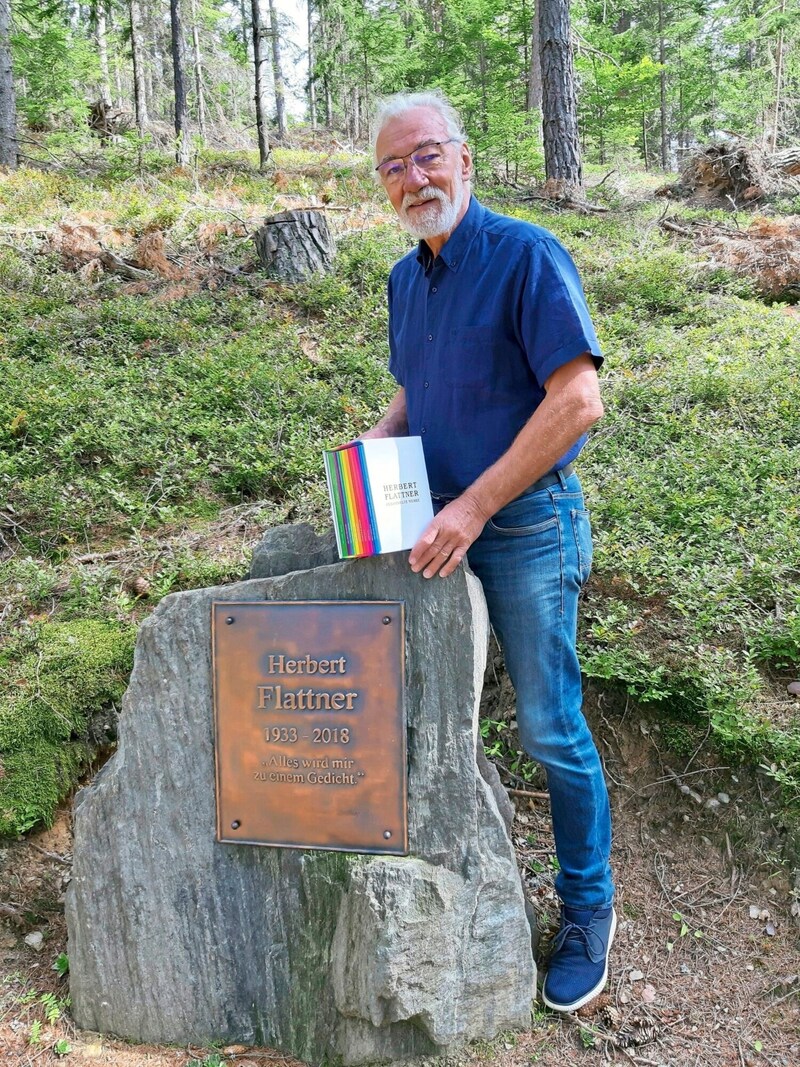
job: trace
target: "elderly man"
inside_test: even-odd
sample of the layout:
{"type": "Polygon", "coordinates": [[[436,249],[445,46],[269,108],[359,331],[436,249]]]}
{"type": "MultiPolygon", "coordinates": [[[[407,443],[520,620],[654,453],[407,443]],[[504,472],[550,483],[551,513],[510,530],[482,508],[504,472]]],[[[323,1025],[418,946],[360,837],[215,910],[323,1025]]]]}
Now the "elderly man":
{"type": "Polygon", "coordinates": [[[400,221],[420,244],[393,267],[388,285],[390,370],[400,387],[382,420],[363,437],[421,435],[437,514],[410,553],[410,567],[428,578],[449,576],[465,557],[484,586],[491,622],[501,644],[516,694],[519,737],[525,750],[546,768],[559,870],[555,885],[563,906],[543,989],[544,1003],[556,1010],[573,1012],[600,993],[607,979],[608,955],[616,925],[609,858],[611,834],[608,798],[598,754],[581,710],[581,677],[575,648],[578,595],[590,569],[592,550],[589,522],[574,464],[588,429],[602,414],[596,371],[602,360],[576,270],[567,252],[548,230],[486,210],[471,194],[472,158],[456,111],[437,93],[414,93],[385,100],[377,117],[376,170],[400,221]]]}

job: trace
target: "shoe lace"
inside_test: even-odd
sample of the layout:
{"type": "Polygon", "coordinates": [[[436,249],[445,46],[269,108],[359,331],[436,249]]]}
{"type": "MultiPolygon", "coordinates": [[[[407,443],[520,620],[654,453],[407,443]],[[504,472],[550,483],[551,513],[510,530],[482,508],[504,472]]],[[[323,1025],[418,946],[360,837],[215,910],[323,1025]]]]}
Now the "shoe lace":
{"type": "Polygon", "coordinates": [[[562,924],[553,942],[552,954],[555,955],[568,940],[582,941],[589,959],[594,963],[599,963],[604,959],[606,952],[606,943],[594,929],[592,923],[588,926],[580,926],[566,919],[562,919],[562,924]]]}

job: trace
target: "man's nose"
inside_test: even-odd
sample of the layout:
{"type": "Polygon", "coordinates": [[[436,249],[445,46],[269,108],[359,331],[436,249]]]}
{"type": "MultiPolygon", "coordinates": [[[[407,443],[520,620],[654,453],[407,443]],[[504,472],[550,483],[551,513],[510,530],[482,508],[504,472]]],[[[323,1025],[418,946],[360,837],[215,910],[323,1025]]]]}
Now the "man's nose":
{"type": "Polygon", "coordinates": [[[403,184],[404,191],[414,191],[423,187],[429,183],[428,177],[416,164],[412,158],[408,158],[404,175],[403,184]]]}

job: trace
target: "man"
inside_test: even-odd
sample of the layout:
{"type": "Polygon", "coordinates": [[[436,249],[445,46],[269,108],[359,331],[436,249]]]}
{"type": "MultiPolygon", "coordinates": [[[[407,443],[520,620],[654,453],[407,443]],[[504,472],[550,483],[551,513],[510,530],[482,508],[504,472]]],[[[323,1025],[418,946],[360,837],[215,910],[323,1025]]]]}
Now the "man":
{"type": "Polygon", "coordinates": [[[611,833],[608,799],[598,754],[581,711],[581,677],[575,649],[578,594],[591,565],[591,535],[578,478],[571,468],[589,428],[602,414],[596,371],[602,360],[574,264],[554,236],[537,226],[489,212],[471,195],[472,158],[457,114],[438,93],[415,93],[385,100],[377,117],[376,170],[402,225],[419,240],[419,246],[396,264],[389,279],[390,370],[400,387],[382,420],[363,437],[421,435],[437,514],[409,554],[411,569],[427,578],[449,576],[465,557],[483,584],[489,611],[516,692],[518,731],[523,748],[546,768],[559,868],[556,884],[563,910],[543,989],[544,1003],[556,1010],[573,1012],[600,993],[607,979],[608,954],[616,927],[609,860],[611,833]]]}

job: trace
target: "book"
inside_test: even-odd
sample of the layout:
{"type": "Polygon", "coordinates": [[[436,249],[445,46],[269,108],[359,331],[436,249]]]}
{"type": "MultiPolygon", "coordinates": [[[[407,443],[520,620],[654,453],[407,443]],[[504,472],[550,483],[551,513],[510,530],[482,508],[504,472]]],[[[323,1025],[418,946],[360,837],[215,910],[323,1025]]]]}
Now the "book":
{"type": "Polygon", "coordinates": [[[334,526],[340,558],[357,558],[412,548],[433,517],[433,512],[422,446],[420,437],[366,439],[323,451],[323,456],[334,526]]]}

